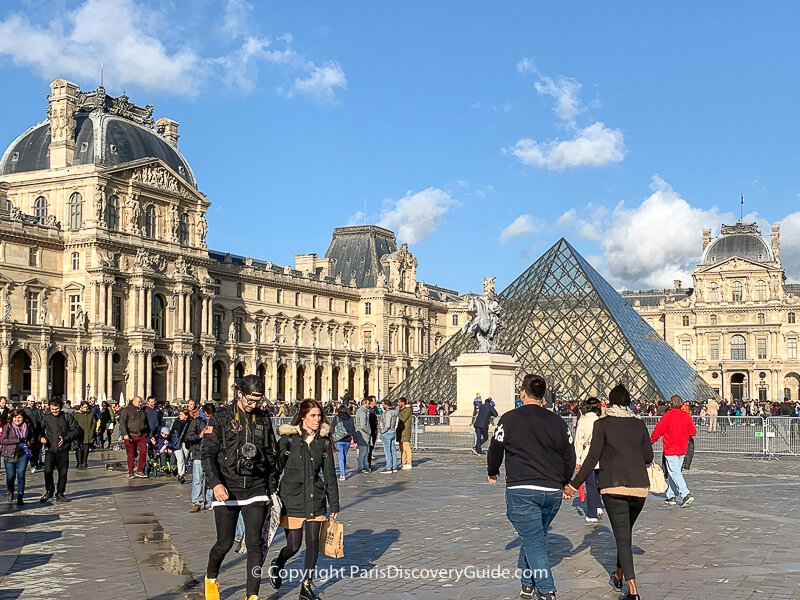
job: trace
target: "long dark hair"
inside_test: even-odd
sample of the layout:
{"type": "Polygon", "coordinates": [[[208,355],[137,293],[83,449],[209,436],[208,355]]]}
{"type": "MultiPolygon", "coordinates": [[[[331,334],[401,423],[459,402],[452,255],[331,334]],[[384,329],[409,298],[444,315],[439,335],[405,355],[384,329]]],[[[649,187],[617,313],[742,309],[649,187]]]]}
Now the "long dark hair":
{"type": "Polygon", "coordinates": [[[6,418],[5,424],[10,425],[12,424],[12,419],[17,416],[23,416],[23,424],[28,425],[28,432],[32,431],[32,427],[33,425],[31,420],[27,413],[23,409],[12,409],[7,413],[6,418]]]}
{"type": "MultiPolygon", "coordinates": [[[[320,429],[323,423],[329,424],[327,417],[321,403],[314,399],[305,399],[299,404],[297,413],[292,420],[292,425],[299,426],[302,428],[302,422],[310,410],[317,407],[320,411],[322,416],[320,424],[320,429]]],[[[327,438],[330,439],[331,432],[329,431],[327,438]]],[[[319,429],[317,434],[319,437],[319,429]]]]}

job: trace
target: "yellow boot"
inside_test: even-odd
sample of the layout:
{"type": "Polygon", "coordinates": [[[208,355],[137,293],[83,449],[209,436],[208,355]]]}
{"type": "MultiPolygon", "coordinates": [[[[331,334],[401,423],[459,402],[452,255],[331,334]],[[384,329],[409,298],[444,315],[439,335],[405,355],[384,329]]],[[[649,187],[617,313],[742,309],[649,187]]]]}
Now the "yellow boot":
{"type": "Polygon", "coordinates": [[[207,577],[205,579],[205,600],[220,600],[219,588],[219,584],[218,580],[212,580],[207,577]]]}
{"type": "Polygon", "coordinates": [[[248,596],[247,600],[262,600],[256,595],[251,595],[249,596],[248,596]]]}

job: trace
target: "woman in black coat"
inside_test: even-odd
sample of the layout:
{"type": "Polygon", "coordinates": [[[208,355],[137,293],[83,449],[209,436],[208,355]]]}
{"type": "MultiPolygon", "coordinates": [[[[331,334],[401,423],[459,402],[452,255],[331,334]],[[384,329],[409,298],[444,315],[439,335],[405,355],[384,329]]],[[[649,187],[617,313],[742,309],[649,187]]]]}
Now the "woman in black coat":
{"type": "Polygon", "coordinates": [[[278,492],[284,509],[280,524],[285,530],[287,543],[270,565],[269,575],[270,583],[277,590],[282,584],[282,571],[289,559],[299,551],[302,540],[303,525],[305,525],[306,550],[304,564],[305,575],[300,590],[300,600],[319,600],[312,588],[311,574],[316,566],[319,551],[320,531],[329,508],[331,517],[335,518],[339,511],[339,494],[333,455],[334,451],[330,436],[330,427],[321,404],[314,400],[305,400],[300,403],[298,412],[290,424],[279,427],[278,460],[283,475],[278,492]]]}
{"type": "Polygon", "coordinates": [[[564,487],[564,499],[570,498],[599,463],[598,485],[614,535],[617,548],[617,570],[611,574],[611,583],[616,589],[621,590],[623,577],[628,583],[628,593],[621,600],[639,600],[632,553],[632,529],[637,518],[643,509],[649,489],[649,478],[646,467],[653,462],[653,452],[649,433],[645,425],[632,411],[630,394],[623,385],[618,385],[609,392],[609,404],[604,417],[595,421],[589,451],[580,469],[569,484],[564,487]]]}

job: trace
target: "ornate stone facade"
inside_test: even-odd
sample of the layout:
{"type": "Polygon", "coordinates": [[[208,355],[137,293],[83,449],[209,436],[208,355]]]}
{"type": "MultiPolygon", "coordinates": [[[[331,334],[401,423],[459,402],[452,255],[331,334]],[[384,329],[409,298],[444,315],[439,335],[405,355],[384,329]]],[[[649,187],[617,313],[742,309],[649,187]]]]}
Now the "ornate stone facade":
{"type": "Polygon", "coordinates": [[[347,388],[357,397],[369,393],[381,396],[413,370],[463,324],[467,307],[457,293],[416,280],[417,261],[404,245],[398,247],[391,231],[372,226],[337,229],[327,256],[297,255],[294,268],[207,249],[209,200],[198,190],[190,167],[177,150],[178,124],[166,118],[153,122],[151,105],[143,108],[131,104],[127,97],[111,98],[102,88],[86,94],[70,83],[57,78],[51,85],[47,120],[22,133],[0,160],[0,297],[3,307],[0,323],[0,394],[19,399],[30,392],[39,397],[60,396],[74,402],[92,395],[113,399],[148,393],[171,400],[228,398],[235,376],[255,372],[264,377],[271,399],[339,398],[347,388]],[[110,132],[131,132],[144,138],[143,156],[133,155],[110,132]]]}
{"type": "Polygon", "coordinates": [[[621,292],[626,299],[677,352],[688,361],[724,399],[757,399],[779,401],[785,396],[797,401],[800,388],[800,362],[797,349],[800,330],[797,320],[800,309],[800,285],[785,283],[785,273],[780,260],[780,234],[778,225],[772,227],[770,242],[763,239],[756,225],[739,223],[731,226],[723,226],[719,237],[712,241],[710,229],[703,231],[703,258],[693,273],[693,288],[684,288],[678,280],[673,289],[621,292]]]}

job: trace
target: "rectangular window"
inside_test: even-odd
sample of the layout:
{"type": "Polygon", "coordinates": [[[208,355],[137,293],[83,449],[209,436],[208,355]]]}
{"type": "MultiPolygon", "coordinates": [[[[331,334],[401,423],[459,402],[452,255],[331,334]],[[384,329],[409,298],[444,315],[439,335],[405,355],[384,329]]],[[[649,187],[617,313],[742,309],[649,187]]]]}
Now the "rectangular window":
{"type": "Polygon", "coordinates": [[[244,317],[235,317],[235,338],[237,342],[242,342],[243,333],[244,329],[244,317]]]}
{"type": "Polygon", "coordinates": [[[281,304],[282,302],[282,291],[281,289],[277,289],[276,292],[276,303],[281,304]]]}
{"type": "Polygon", "coordinates": [[[432,313],[432,321],[434,324],[438,324],[438,313],[432,313]]]}
{"type": "Polygon", "coordinates": [[[300,292],[296,292],[295,295],[295,306],[300,306],[301,304],[301,294],[300,292]]]}
{"type": "Polygon", "coordinates": [[[763,388],[759,388],[758,391],[759,398],[759,402],[766,402],[767,400],[767,388],[765,387],[763,388]]]}
{"type": "Polygon", "coordinates": [[[372,307],[371,302],[366,302],[365,305],[365,315],[371,315],[372,313],[372,307]]]}
{"type": "Polygon", "coordinates": [[[458,326],[459,322],[459,318],[457,314],[454,314],[452,317],[452,325],[454,326],[458,326]]]}
{"type": "Polygon", "coordinates": [[[691,340],[681,340],[681,347],[682,357],[687,361],[691,359],[691,340]]]}
{"type": "Polygon", "coordinates": [[[221,280],[216,278],[214,280],[214,294],[217,296],[221,295],[221,280]]]}
{"type": "Polygon", "coordinates": [[[78,314],[81,309],[81,296],[78,294],[74,295],[69,295],[69,327],[75,327],[77,322],[78,314]]]}
{"type": "Polygon", "coordinates": [[[26,322],[29,324],[38,324],[38,293],[32,292],[28,292],[26,295],[26,322]]]}
{"type": "Polygon", "coordinates": [[[366,352],[372,352],[372,332],[370,331],[365,331],[364,334],[364,348],[366,352]]]}
{"type": "Polygon", "coordinates": [[[260,321],[256,321],[255,326],[255,334],[256,344],[260,344],[261,342],[262,337],[261,333],[262,327],[262,322],[260,321]]]}
{"type": "Polygon", "coordinates": [[[348,314],[349,312],[349,302],[350,301],[346,300],[344,302],[344,313],[348,314]]]}
{"type": "Polygon", "coordinates": [[[257,300],[260,301],[262,300],[262,296],[263,290],[262,286],[258,286],[257,289],[257,300]]]}
{"type": "Polygon", "coordinates": [[[112,296],[112,323],[116,330],[121,331],[123,330],[123,323],[122,296],[112,296]]]}
{"type": "MultiPolygon", "coordinates": [[[[757,355],[758,359],[767,359],[767,342],[766,338],[757,338],[757,355]]],[[[796,345],[795,348],[796,351],[796,345]]]]}
{"type": "Polygon", "coordinates": [[[719,360],[720,354],[719,338],[713,338],[709,340],[709,360],[719,360]]]}
{"type": "Polygon", "coordinates": [[[797,359],[797,338],[787,338],[787,353],[789,359],[797,359]]]}
{"type": "Polygon", "coordinates": [[[78,252],[73,252],[71,256],[71,266],[72,270],[79,270],[80,268],[80,253],[78,252]]]}
{"type": "Polygon", "coordinates": [[[217,341],[222,341],[222,314],[216,313],[213,315],[212,326],[212,333],[217,341]]]}
{"type": "Polygon", "coordinates": [[[241,282],[237,282],[236,287],[236,297],[238,298],[242,298],[243,296],[243,285],[241,282]]]}
{"type": "Polygon", "coordinates": [[[333,298],[329,298],[328,301],[328,310],[329,312],[333,312],[334,308],[334,300],[333,298]]]}
{"type": "Polygon", "coordinates": [[[317,309],[318,305],[318,298],[315,294],[313,297],[312,295],[312,307],[313,309],[317,309]]]}
{"type": "Polygon", "coordinates": [[[35,248],[31,247],[29,250],[29,266],[35,267],[38,266],[38,250],[35,248]]]}

